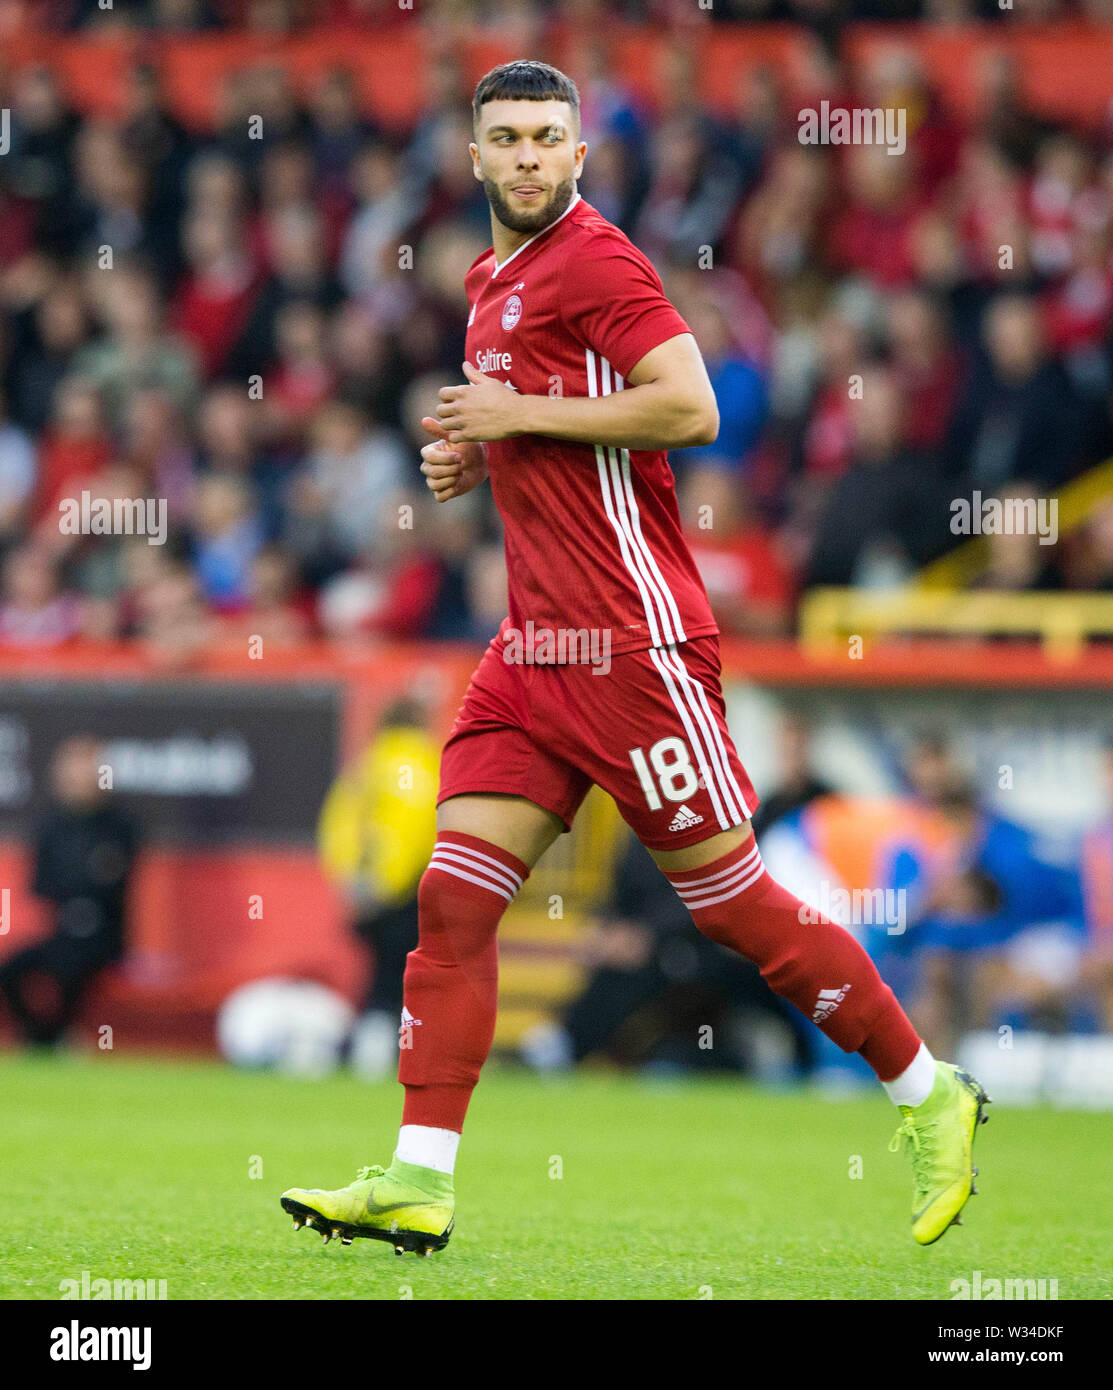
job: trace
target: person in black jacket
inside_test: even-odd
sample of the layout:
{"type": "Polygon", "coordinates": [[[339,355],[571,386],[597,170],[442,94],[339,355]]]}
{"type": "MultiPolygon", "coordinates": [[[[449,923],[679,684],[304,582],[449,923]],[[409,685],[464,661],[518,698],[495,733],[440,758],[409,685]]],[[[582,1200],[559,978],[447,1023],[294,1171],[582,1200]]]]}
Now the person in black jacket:
{"type": "Polygon", "coordinates": [[[1051,355],[1044,334],[1039,303],[1032,296],[1009,294],[1000,296],[987,307],[982,324],[983,349],[961,392],[949,432],[944,463],[949,482],[967,491],[976,489],[988,496],[1014,482],[1023,481],[1047,496],[1078,472],[1092,451],[1093,418],[1091,409],[1076,393],[1062,364],[1051,355]]]}
{"type": "Polygon", "coordinates": [[[823,505],[807,576],[807,586],[889,585],[905,580],[912,572],[955,544],[949,528],[949,496],[934,458],[905,448],[903,432],[903,405],[895,376],[889,368],[875,366],[862,369],[862,397],[854,402],[855,450],[848,470],[834,483],[823,505]]]}
{"type": "Polygon", "coordinates": [[[109,802],[100,787],[101,748],[93,738],[81,734],[65,740],[55,751],[51,766],[52,800],[34,838],[31,891],[54,907],[51,935],[12,954],[0,964],[0,991],[27,1043],[51,1046],[62,1040],[90,983],[108,965],[123,956],[125,941],[125,894],[136,856],[138,834],[132,818],[109,802]],[[46,979],[49,992],[27,988],[35,976],[46,979]]]}
{"type": "MultiPolygon", "coordinates": [[[[581,953],[589,972],[583,990],[565,1008],[559,1022],[538,1025],[522,1039],[521,1059],[538,1070],[559,1070],[600,1052],[626,1063],[654,1062],[686,1067],[752,1070],[748,1046],[730,1025],[733,1011],[771,1015],[793,1033],[792,1009],[769,990],[756,966],[698,932],[685,906],[636,837],[629,836],[619,862],[612,896],[581,953]]],[[[802,1068],[806,1060],[803,1049],[794,1046],[796,1065],[802,1068]]]]}

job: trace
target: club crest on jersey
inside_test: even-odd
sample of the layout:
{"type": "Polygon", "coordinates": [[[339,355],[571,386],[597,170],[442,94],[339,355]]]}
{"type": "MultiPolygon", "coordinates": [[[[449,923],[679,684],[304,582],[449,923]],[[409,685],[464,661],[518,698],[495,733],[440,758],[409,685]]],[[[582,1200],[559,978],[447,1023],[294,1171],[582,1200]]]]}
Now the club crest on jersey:
{"type": "Polygon", "coordinates": [[[501,319],[501,325],[504,331],[510,331],[516,326],[522,316],[523,308],[522,299],[515,293],[510,295],[504,304],[501,319]]]}

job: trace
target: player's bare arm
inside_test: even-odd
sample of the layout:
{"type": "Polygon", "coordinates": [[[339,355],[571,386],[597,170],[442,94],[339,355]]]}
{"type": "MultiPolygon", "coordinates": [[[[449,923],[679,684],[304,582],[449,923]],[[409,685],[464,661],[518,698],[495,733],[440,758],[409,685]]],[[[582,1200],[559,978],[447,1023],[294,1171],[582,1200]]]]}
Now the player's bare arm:
{"type": "Polygon", "coordinates": [[[463,366],[469,385],[441,388],[437,415],[449,443],[500,440],[523,434],[536,434],[569,441],[638,450],[660,450],[711,444],[719,433],[719,414],[713,390],[694,336],[681,333],[650,350],[629,373],[626,389],[598,397],[521,395],[496,378],[484,375],[467,362],[463,366]]]}

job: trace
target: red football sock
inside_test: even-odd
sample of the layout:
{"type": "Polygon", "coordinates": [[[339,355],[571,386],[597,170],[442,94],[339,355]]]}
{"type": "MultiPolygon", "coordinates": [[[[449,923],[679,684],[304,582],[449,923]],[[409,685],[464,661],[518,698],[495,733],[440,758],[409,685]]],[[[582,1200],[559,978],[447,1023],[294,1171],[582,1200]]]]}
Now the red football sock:
{"type": "Polygon", "coordinates": [[[755,962],[771,988],[796,1006],[845,1052],[860,1052],[882,1081],[889,1081],[908,1069],[922,1042],[864,949],[847,930],[806,906],[768,876],[752,836],[741,847],[700,868],[666,875],[690,910],[701,932],[755,962]]]}
{"type": "Polygon", "coordinates": [[[497,1008],[497,927],[503,913],[529,874],[528,867],[514,856],[480,838],[456,832],[439,832],[430,863],[419,884],[419,947],[408,956],[404,979],[404,1006],[400,1040],[399,1079],[406,1089],[402,1123],[462,1131],[466,1110],[494,1036],[497,1008]]]}

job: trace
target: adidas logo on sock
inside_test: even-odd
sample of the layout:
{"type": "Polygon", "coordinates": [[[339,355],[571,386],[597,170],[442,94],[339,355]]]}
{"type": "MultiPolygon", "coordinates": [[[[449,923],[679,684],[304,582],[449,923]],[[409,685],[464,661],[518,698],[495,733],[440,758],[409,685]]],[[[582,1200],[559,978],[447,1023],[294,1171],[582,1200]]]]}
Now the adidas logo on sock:
{"type": "Polygon", "coordinates": [[[851,987],[848,982],[840,989],[827,989],[819,991],[815,1010],[812,1017],[812,1021],[820,1024],[832,1015],[851,987]]]}
{"type": "Polygon", "coordinates": [[[702,823],[704,819],[702,815],[693,812],[686,804],[682,804],[669,826],[670,832],[676,832],[702,823]]]}

